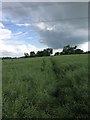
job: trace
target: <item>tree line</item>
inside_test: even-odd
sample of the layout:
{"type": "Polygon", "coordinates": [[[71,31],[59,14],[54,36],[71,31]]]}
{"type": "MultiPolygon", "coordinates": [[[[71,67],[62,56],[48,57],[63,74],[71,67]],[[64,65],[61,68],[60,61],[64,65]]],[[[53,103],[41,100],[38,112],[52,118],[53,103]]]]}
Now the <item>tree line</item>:
{"type": "MultiPolygon", "coordinates": [[[[77,49],[77,46],[71,47],[73,46],[68,45],[66,46],[64,46],[63,50],[61,52],[57,52],[53,55],[55,56],[64,55],[77,54],[90,54],[90,51],[84,52],[83,50],[79,49],[77,49]]],[[[52,48],[49,48],[45,49],[41,51],[37,51],[37,53],[36,53],[33,51],[32,50],[29,55],[29,53],[24,53],[24,56],[20,57],[21,58],[28,58],[37,57],[50,56],[53,54],[53,49],[52,48]]],[[[11,59],[11,57],[3,57],[3,59],[11,59]]],[[[15,58],[16,58],[16,57],[15,56],[15,58]]]]}
{"type": "Polygon", "coordinates": [[[36,55],[34,51],[32,51],[30,52],[30,56],[28,53],[24,53],[25,58],[32,57],[36,57],[49,56],[52,54],[53,54],[53,49],[52,48],[49,48],[45,49],[41,51],[37,51],[36,55]]]}
{"type": "MultiPolygon", "coordinates": [[[[63,52],[56,52],[54,55],[54,56],[63,55],[78,54],[85,54],[90,53],[90,51],[84,52],[83,50],[79,49],[77,49],[77,46],[71,47],[73,46],[68,45],[66,47],[65,45],[62,51],[63,52]]],[[[53,49],[52,48],[49,48],[45,49],[41,51],[37,51],[36,55],[34,51],[29,52],[31,53],[30,54],[26,53],[24,53],[24,57],[26,58],[31,57],[37,57],[50,56],[53,54],[53,49]]]]}
{"type": "Polygon", "coordinates": [[[84,52],[83,50],[79,49],[77,49],[77,46],[71,47],[73,46],[67,45],[66,47],[65,45],[62,51],[63,52],[57,52],[56,51],[55,56],[58,55],[67,55],[70,54],[68,55],[73,54],[81,54],[90,53],[90,51],[84,52]]]}

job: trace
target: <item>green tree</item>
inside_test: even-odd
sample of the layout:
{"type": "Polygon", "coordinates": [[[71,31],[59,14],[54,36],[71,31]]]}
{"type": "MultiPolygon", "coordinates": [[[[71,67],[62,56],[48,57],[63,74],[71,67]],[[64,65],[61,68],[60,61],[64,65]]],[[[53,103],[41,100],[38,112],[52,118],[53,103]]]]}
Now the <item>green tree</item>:
{"type": "Polygon", "coordinates": [[[72,47],[69,45],[68,45],[64,47],[62,52],[60,53],[63,54],[75,54],[75,49],[76,51],[77,46],[72,47]]]}
{"type": "Polygon", "coordinates": [[[42,51],[38,51],[36,55],[36,56],[40,57],[45,56],[49,56],[53,53],[53,49],[52,48],[49,48],[45,49],[42,51]]]}
{"type": "Polygon", "coordinates": [[[38,57],[42,57],[43,55],[43,51],[38,51],[36,55],[38,57]]]}
{"type": "Polygon", "coordinates": [[[33,51],[30,52],[30,57],[35,57],[35,52],[33,51]]]}
{"type": "Polygon", "coordinates": [[[82,54],[84,51],[80,49],[76,49],[75,52],[77,54],[82,54]]]}
{"type": "Polygon", "coordinates": [[[29,54],[28,53],[24,53],[25,58],[28,58],[29,56],[29,54]]]}
{"type": "Polygon", "coordinates": [[[53,49],[51,48],[47,48],[47,50],[49,54],[53,54],[53,49]]]}
{"type": "Polygon", "coordinates": [[[61,55],[59,54],[61,53],[57,52],[53,55],[56,56],[61,55]]]}

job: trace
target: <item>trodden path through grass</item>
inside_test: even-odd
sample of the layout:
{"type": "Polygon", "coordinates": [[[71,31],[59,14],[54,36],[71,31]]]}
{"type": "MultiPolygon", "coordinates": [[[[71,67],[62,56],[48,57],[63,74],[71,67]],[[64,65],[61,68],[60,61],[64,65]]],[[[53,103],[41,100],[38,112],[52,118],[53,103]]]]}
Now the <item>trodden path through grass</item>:
{"type": "Polygon", "coordinates": [[[64,56],[48,57],[35,58],[29,59],[31,58],[23,59],[13,59],[3,60],[3,67],[2,71],[3,79],[2,84],[3,82],[3,118],[66,118],[78,118],[88,118],[88,55],[66,55],[68,56],[64,56]]]}

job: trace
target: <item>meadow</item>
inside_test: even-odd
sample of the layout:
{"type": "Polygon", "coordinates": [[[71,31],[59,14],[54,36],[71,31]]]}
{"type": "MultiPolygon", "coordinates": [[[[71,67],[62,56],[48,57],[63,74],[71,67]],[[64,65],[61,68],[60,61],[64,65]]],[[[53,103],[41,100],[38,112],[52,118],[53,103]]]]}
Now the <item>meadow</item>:
{"type": "Polygon", "coordinates": [[[87,118],[88,116],[88,55],[84,54],[82,55],[72,55],[54,56],[46,57],[28,58],[8,59],[2,61],[2,83],[3,87],[2,91],[3,103],[3,110],[2,114],[3,118],[65,118],[63,119],[71,118],[76,119],[83,118],[87,118]]]}

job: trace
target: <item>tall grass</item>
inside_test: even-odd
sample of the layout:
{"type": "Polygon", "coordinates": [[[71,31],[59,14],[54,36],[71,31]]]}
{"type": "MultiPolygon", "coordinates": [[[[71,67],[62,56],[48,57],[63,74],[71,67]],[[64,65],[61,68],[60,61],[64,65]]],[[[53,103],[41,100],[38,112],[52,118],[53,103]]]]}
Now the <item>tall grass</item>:
{"type": "Polygon", "coordinates": [[[29,59],[31,58],[23,59],[13,59],[3,60],[3,75],[3,118],[78,118],[87,118],[88,116],[88,56],[86,55],[67,55],[69,56],[47,57],[35,58],[29,59]]]}

